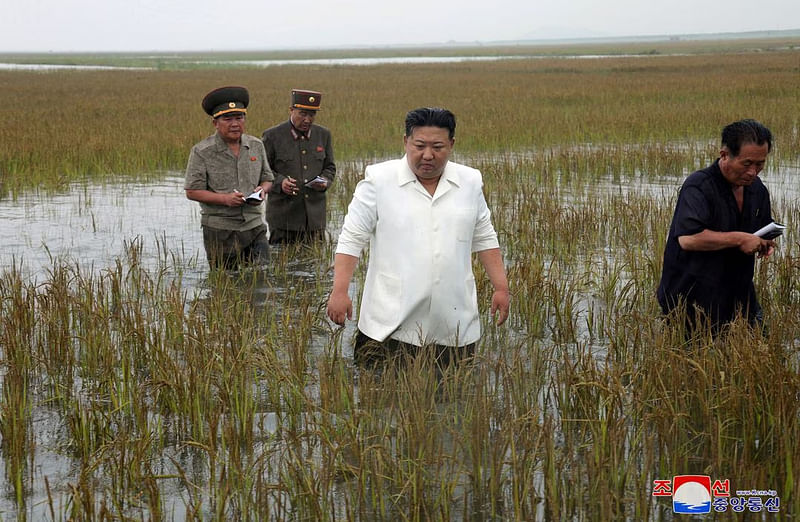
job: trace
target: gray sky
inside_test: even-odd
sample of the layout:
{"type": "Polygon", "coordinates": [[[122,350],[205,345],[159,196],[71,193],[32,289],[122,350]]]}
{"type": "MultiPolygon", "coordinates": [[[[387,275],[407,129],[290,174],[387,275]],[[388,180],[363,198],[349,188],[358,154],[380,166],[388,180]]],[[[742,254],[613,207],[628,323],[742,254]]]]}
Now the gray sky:
{"type": "Polygon", "coordinates": [[[800,1],[796,0],[488,0],[400,0],[389,2],[378,0],[305,1],[243,0],[232,1],[206,0],[0,0],[0,52],[35,51],[146,51],[272,49],[436,43],[451,41],[466,42],[526,39],[703,33],[793,29],[800,29],[800,1]]]}

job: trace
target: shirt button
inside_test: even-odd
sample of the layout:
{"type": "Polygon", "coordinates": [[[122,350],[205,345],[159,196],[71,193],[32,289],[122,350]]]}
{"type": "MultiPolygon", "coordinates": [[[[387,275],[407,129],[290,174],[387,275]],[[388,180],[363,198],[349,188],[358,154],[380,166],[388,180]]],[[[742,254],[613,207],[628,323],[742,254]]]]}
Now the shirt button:
{"type": "Polygon", "coordinates": [[[307,195],[306,193],[304,197],[307,199],[309,197],[308,193],[307,195]]]}
{"type": "Polygon", "coordinates": [[[305,170],[307,170],[307,165],[304,165],[303,168],[305,170]]]}
{"type": "Polygon", "coordinates": [[[302,150],[301,153],[302,154],[306,154],[306,150],[302,150]]]}

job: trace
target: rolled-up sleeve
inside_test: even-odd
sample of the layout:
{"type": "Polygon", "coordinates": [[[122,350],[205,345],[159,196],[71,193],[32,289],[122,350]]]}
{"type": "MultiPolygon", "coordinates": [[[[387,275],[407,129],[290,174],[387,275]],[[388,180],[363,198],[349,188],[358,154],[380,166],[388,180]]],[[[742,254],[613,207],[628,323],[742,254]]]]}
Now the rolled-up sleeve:
{"type": "Polygon", "coordinates": [[[698,186],[684,186],[680,192],[674,218],[676,236],[691,235],[701,232],[709,227],[711,219],[711,209],[712,205],[698,186]]]}
{"type": "Polygon", "coordinates": [[[499,243],[496,232],[491,221],[491,213],[481,190],[479,192],[477,206],[476,208],[477,212],[475,230],[474,228],[472,243],[472,252],[478,252],[494,248],[499,248],[499,243]]]}
{"type": "Polygon", "coordinates": [[[375,230],[377,219],[376,192],[374,184],[367,169],[364,179],[358,183],[348,209],[338,241],[336,252],[358,257],[369,242],[375,230]]]}
{"type": "Polygon", "coordinates": [[[205,160],[199,152],[196,145],[191,150],[188,161],[185,177],[184,189],[189,190],[208,190],[207,173],[207,168],[205,160]]]}

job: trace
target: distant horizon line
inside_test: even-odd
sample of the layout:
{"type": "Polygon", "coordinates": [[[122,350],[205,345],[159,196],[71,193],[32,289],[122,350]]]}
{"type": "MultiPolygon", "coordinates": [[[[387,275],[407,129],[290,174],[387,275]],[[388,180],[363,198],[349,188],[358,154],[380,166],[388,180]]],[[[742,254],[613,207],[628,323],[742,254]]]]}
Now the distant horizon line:
{"type": "Polygon", "coordinates": [[[672,33],[607,36],[521,38],[508,40],[487,40],[459,41],[451,40],[444,42],[377,44],[347,44],[324,46],[245,48],[132,49],[98,50],[83,49],[75,50],[0,50],[0,54],[6,55],[21,54],[92,54],[145,53],[260,52],[306,51],[326,51],[392,49],[414,49],[435,47],[440,48],[488,47],[501,46],[576,44],[585,43],[625,43],[694,40],[723,40],[757,38],[800,37],[800,27],[792,29],[771,29],[740,31],[697,33],[672,33]]]}

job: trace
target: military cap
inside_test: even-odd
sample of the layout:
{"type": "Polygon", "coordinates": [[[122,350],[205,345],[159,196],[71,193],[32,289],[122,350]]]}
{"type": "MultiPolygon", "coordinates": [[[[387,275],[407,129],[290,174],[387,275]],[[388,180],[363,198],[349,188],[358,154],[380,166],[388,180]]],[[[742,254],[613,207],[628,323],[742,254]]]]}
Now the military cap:
{"type": "Polygon", "coordinates": [[[228,86],[215,89],[208,93],[204,98],[202,102],[202,106],[205,112],[215,118],[227,113],[231,113],[235,112],[246,113],[246,109],[249,103],[249,93],[246,88],[238,86],[228,86]]]}
{"type": "Polygon", "coordinates": [[[291,98],[291,108],[316,111],[320,110],[321,94],[320,92],[297,89],[293,89],[291,98]]]}

